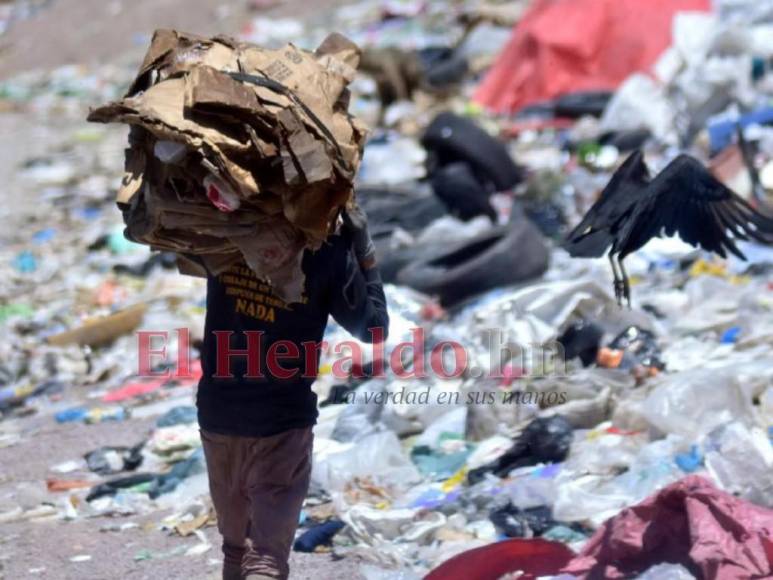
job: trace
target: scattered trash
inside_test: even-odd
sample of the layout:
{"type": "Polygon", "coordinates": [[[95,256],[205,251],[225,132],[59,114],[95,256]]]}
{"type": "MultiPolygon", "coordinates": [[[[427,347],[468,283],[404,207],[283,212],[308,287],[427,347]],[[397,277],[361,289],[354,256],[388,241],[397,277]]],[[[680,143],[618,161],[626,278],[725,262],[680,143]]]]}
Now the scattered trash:
{"type": "Polygon", "coordinates": [[[632,326],[622,332],[605,347],[598,352],[598,361],[600,365],[609,368],[618,368],[640,374],[645,374],[653,376],[664,369],[664,364],[659,357],[660,350],[653,333],[647,330],[632,326]]]}
{"type": "Polygon", "coordinates": [[[105,421],[119,421],[124,420],[127,416],[127,412],[121,407],[98,407],[90,409],[83,407],[77,407],[58,412],[55,416],[57,422],[61,423],[76,422],[97,423],[105,421]]]}
{"type": "Polygon", "coordinates": [[[52,467],[51,466],[51,471],[63,474],[72,472],[81,469],[83,465],[82,461],[74,460],[63,462],[52,467]]]}
{"type": "Polygon", "coordinates": [[[583,321],[569,326],[556,340],[562,345],[566,359],[570,360],[575,358],[579,358],[584,366],[588,366],[596,362],[604,330],[597,325],[583,321]]]}
{"type": "Polygon", "coordinates": [[[143,459],[141,453],[144,442],[133,448],[119,447],[102,447],[88,453],[84,457],[90,470],[96,473],[103,475],[113,474],[123,471],[131,471],[137,468],[141,464],[143,459]]]}
{"type": "Polygon", "coordinates": [[[202,527],[215,524],[216,517],[210,501],[202,501],[196,500],[182,511],[174,514],[164,519],[162,526],[166,529],[171,529],[181,536],[184,537],[191,535],[202,527]]]}
{"type": "Polygon", "coordinates": [[[308,529],[296,539],[293,548],[295,551],[304,552],[312,552],[319,546],[329,544],[336,533],[342,529],[345,524],[339,520],[332,520],[317,525],[308,529]]]}
{"type": "Polygon", "coordinates": [[[76,489],[87,488],[92,486],[92,482],[84,480],[72,480],[48,479],[46,483],[48,491],[53,492],[69,491],[76,489]]]}
{"type": "Polygon", "coordinates": [[[121,311],[104,317],[88,319],[78,328],[53,335],[48,337],[47,342],[55,346],[63,346],[73,343],[95,347],[107,344],[129,333],[139,326],[147,309],[146,304],[138,304],[121,311]]]}
{"type": "MultiPolygon", "coordinates": [[[[3,453],[45,457],[41,462],[6,462],[0,480],[0,521],[23,529],[45,520],[55,540],[67,522],[127,538],[128,553],[152,574],[155,561],[188,556],[209,567],[222,564],[209,542],[216,524],[200,442],[195,401],[206,291],[202,262],[214,272],[243,256],[259,271],[268,246],[316,247],[335,225],[339,209],[355,198],[367,213],[392,318],[385,354],[366,348],[349,378],[335,372],[345,355],[332,347],[352,337],[331,321],[321,353],[312,479],[295,547],[357,561],[368,580],[537,577],[569,578],[575,574],[684,580],[718,575],[769,577],[765,524],[773,506],[772,250],[762,240],[739,240],[737,247],[750,261],[712,256],[675,238],[654,239],[625,260],[634,308],[618,308],[607,259],[571,260],[562,243],[632,152],[657,175],[685,151],[716,179],[762,215],[773,207],[773,69],[768,39],[772,13],[759,2],[694,0],[604,3],[559,1],[442,3],[363,1],[295,19],[251,13],[238,40],[159,30],[150,48],[169,47],[138,70],[137,54],[118,62],[26,71],[0,81],[0,117],[9,124],[5,217],[0,254],[6,273],[0,285],[0,443],[3,453]],[[424,331],[425,374],[375,376],[378,362],[412,341],[416,327],[424,331]],[[57,439],[81,446],[52,459],[36,446],[57,439]],[[110,124],[83,124],[88,108],[103,102],[91,115],[110,124]],[[438,363],[463,370],[450,378],[435,372],[438,363]]],[[[0,30],[15,35],[21,17],[50,18],[49,2],[0,2],[0,30]]],[[[50,575],[48,562],[20,567],[12,538],[6,538],[5,576],[50,575]]],[[[82,567],[89,557],[85,542],[62,554],[63,566],[82,567]]],[[[272,280],[296,297],[301,280],[272,280]]],[[[142,51],[151,39],[138,34],[131,42],[142,51]]],[[[404,346],[401,358],[420,366],[404,346]]],[[[273,1],[248,3],[261,11],[273,1]]]]}
{"type": "Polygon", "coordinates": [[[117,478],[94,486],[86,497],[87,502],[106,496],[114,495],[120,490],[133,488],[138,491],[149,489],[151,483],[155,481],[156,477],[154,474],[146,473],[139,474],[117,478]]]}
{"type": "Polygon", "coordinates": [[[573,437],[573,429],[567,420],[560,415],[548,418],[538,418],[531,422],[518,437],[513,446],[494,462],[470,471],[468,477],[471,483],[478,481],[487,473],[492,473],[502,477],[506,476],[510,471],[516,468],[543,463],[564,461],[569,451],[573,437]]]}
{"type": "Polygon", "coordinates": [[[171,469],[166,473],[157,476],[148,490],[149,497],[153,499],[163,494],[174,491],[182,481],[191,476],[205,471],[203,452],[199,449],[192,454],[186,459],[175,463],[171,469]]]}
{"type": "Polygon", "coordinates": [[[547,506],[522,509],[509,504],[493,511],[490,515],[490,519],[505,536],[514,538],[523,537],[529,538],[541,536],[556,524],[551,517],[551,509],[547,506]]]}
{"type": "Polygon", "coordinates": [[[197,409],[193,406],[176,406],[168,411],[157,420],[156,423],[157,427],[168,427],[176,425],[193,423],[197,421],[197,409]]]}

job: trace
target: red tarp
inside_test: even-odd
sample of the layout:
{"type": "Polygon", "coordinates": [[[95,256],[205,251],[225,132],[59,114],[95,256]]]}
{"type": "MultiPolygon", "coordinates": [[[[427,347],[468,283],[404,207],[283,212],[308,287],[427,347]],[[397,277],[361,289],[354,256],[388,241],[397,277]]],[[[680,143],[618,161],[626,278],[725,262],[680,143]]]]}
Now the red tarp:
{"type": "Polygon", "coordinates": [[[586,90],[612,90],[633,72],[647,70],[671,43],[672,20],[675,13],[681,11],[709,11],[711,0],[536,0],[530,10],[515,27],[512,37],[474,95],[474,100],[489,109],[503,113],[513,112],[527,105],[551,99],[564,93],[586,90]]]}
{"type": "Polygon", "coordinates": [[[714,487],[708,480],[698,476],[689,476],[669,486],[637,505],[626,509],[610,519],[592,536],[579,555],[564,568],[563,572],[590,579],[601,578],[610,579],[634,577],[656,564],[666,562],[682,564],[696,576],[714,580],[741,580],[773,578],[773,510],[748,503],[714,487]]]}
{"type": "Polygon", "coordinates": [[[197,385],[202,375],[200,361],[196,360],[191,364],[190,376],[182,376],[178,377],[165,375],[157,377],[141,378],[135,381],[131,381],[124,384],[119,388],[105,394],[102,398],[102,402],[121,402],[126,400],[155,392],[165,386],[193,386],[197,385]]]}
{"type": "Polygon", "coordinates": [[[510,539],[467,551],[448,560],[425,576],[424,580],[498,580],[508,573],[522,571],[521,580],[531,580],[539,576],[556,574],[558,570],[568,562],[573,555],[572,551],[562,543],[538,539],[510,539]]]}

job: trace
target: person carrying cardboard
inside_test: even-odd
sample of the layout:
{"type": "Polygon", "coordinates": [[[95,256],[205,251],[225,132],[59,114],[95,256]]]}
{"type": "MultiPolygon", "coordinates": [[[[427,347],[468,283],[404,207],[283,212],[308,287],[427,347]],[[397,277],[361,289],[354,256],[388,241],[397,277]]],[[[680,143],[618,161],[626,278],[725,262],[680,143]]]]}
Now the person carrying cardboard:
{"type": "Polygon", "coordinates": [[[329,315],[357,338],[367,343],[387,338],[389,316],[364,212],[351,208],[343,214],[343,226],[316,253],[305,249],[302,262],[305,284],[302,302],[287,304],[275,296],[270,285],[258,279],[247,266],[237,266],[223,274],[208,278],[206,325],[202,351],[202,375],[197,398],[198,415],[212,498],[223,543],[223,580],[272,580],[288,578],[288,559],[310,479],[313,434],[312,429],[317,416],[317,397],[310,387],[318,370],[318,351],[329,315]]]}
{"type": "Polygon", "coordinates": [[[125,236],[133,241],[178,254],[180,272],[207,278],[207,309],[202,351],[202,373],[197,396],[198,417],[213,501],[223,542],[225,580],[287,579],[289,554],[311,474],[312,429],[317,417],[316,395],[310,388],[317,375],[321,342],[329,315],[361,341],[378,342],[386,339],[388,318],[384,294],[365,215],[354,202],[354,180],[368,129],[348,112],[349,89],[360,59],[359,47],[338,33],[329,34],[313,53],[288,44],[278,49],[264,48],[222,36],[209,38],[174,30],[156,30],[137,75],[123,98],[90,110],[89,121],[128,124],[131,128],[124,175],[116,200],[126,222],[125,236]]]}

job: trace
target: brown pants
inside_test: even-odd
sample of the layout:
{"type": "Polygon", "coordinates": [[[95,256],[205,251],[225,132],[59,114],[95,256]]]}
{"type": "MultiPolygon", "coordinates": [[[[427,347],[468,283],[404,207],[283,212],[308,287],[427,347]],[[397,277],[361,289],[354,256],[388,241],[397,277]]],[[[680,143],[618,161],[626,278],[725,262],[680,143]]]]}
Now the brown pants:
{"type": "Polygon", "coordinates": [[[312,427],[290,430],[273,436],[256,438],[216,434],[200,430],[207,465],[211,495],[217,515],[218,528],[223,538],[224,565],[223,578],[228,580],[244,578],[251,574],[261,578],[287,579],[289,571],[288,561],[303,501],[307,493],[310,479],[313,438],[312,427]]]}

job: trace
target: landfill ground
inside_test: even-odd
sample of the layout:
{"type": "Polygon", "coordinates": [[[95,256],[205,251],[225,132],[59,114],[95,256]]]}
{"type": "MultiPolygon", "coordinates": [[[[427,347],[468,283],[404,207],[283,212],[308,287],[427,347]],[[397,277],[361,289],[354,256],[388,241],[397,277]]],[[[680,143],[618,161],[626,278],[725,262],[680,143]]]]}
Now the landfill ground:
{"type": "Polygon", "coordinates": [[[773,34],[773,3],[754,0],[238,0],[0,0],[0,580],[221,579],[222,557],[195,408],[208,281],[178,272],[180,246],[207,260],[236,259],[220,278],[241,328],[272,320],[298,286],[299,260],[286,261],[270,286],[271,258],[347,224],[338,214],[353,199],[366,210],[391,322],[382,351],[354,338],[342,321],[329,316],[314,389],[319,401],[310,485],[299,520],[288,580],[591,580],[724,580],[773,578],[773,34]],[[224,70],[276,75],[294,89],[221,75],[204,61],[224,70]],[[622,271],[603,255],[614,243],[633,244],[622,271]],[[155,28],[237,38],[200,42],[173,31],[151,37],[155,28]],[[144,53],[165,46],[148,74],[136,75],[144,53]],[[165,331],[163,361],[155,347],[140,337],[165,331]],[[335,30],[362,47],[361,54],[342,38],[322,42],[335,30]],[[388,362],[383,376],[371,376],[379,356],[388,362]],[[189,374],[160,376],[183,365],[189,374]]]}
{"type": "MultiPolygon", "coordinates": [[[[212,548],[203,555],[187,556],[179,552],[199,542],[194,538],[182,538],[156,530],[158,519],[174,510],[167,510],[130,519],[139,526],[121,531],[96,532],[101,526],[125,523],[127,518],[67,521],[26,521],[0,524],[0,578],[52,578],[65,580],[148,579],[220,579],[219,534],[214,526],[203,528],[212,548]],[[143,561],[134,560],[141,550],[170,555],[143,561]],[[91,556],[87,562],[71,562],[71,558],[82,553],[91,556]]],[[[141,55],[142,48],[133,43],[134,34],[146,34],[162,26],[211,33],[233,33],[248,11],[243,4],[206,0],[189,0],[105,3],[99,0],[74,0],[56,3],[36,19],[22,21],[0,39],[0,79],[34,68],[48,69],[72,63],[101,62],[127,58],[127,54],[141,55]],[[109,13],[108,18],[96,16],[104,11],[109,13]]],[[[0,499],[16,495],[21,487],[33,494],[46,493],[44,481],[51,475],[49,468],[65,457],[78,457],[101,445],[133,445],[152,427],[153,419],[91,425],[51,423],[50,418],[32,418],[25,420],[23,440],[19,444],[0,448],[0,499]]],[[[43,119],[20,112],[0,111],[0,178],[5,185],[0,193],[2,223],[46,220],[39,212],[40,201],[19,182],[17,168],[24,160],[58,148],[83,122],[76,119],[50,116],[43,119]]],[[[356,561],[332,559],[328,554],[306,554],[294,552],[291,557],[292,580],[324,578],[361,578],[356,561]]],[[[302,0],[288,0],[278,3],[269,13],[280,17],[297,13],[301,5],[307,18],[343,1],[315,2],[313,7],[302,0]]],[[[124,130],[116,127],[116,144],[122,143],[124,130]]]]}
{"type": "MultiPolygon", "coordinates": [[[[165,510],[137,517],[82,519],[71,521],[48,521],[0,523],[0,578],[54,578],[58,580],[155,579],[179,579],[198,578],[210,580],[220,579],[219,535],[214,527],[203,528],[212,548],[203,555],[187,556],[178,552],[198,543],[195,538],[182,538],[156,530],[158,521],[173,510],[165,510]],[[139,526],[128,530],[99,532],[100,527],[123,524],[129,520],[139,526]],[[144,550],[171,555],[137,562],[134,557],[144,550]],[[71,558],[84,553],[92,557],[87,562],[72,562],[71,558]]],[[[59,424],[46,417],[22,419],[21,442],[0,449],[0,500],[5,506],[7,500],[24,503],[19,497],[20,488],[30,501],[39,494],[46,494],[45,479],[51,476],[50,467],[67,458],[76,458],[102,445],[133,445],[151,429],[155,418],[95,424],[59,424]]],[[[42,139],[51,145],[68,133],[55,123],[44,123],[34,126],[21,115],[0,114],[0,133],[11,138],[0,140],[0,171],[11,184],[14,164],[38,151],[42,139]]],[[[305,554],[294,552],[291,558],[292,580],[326,578],[361,578],[357,563],[351,560],[334,560],[327,554],[305,554]]],[[[14,209],[21,213],[35,214],[38,201],[28,194],[14,197],[14,209]]],[[[75,396],[68,403],[77,404],[79,396],[75,396]]],[[[3,189],[7,198],[13,189],[3,189]]]]}
{"type": "MultiPolygon", "coordinates": [[[[119,0],[107,3],[96,0],[75,0],[67,2],[54,2],[35,18],[18,21],[0,40],[0,79],[34,69],[51,69],[62,65],[106,63],[123,60],[143,50],[136,40],[158,28],[173,28],[210,34],[237,34],[250,15],[250,2],[225,3],[219,0],[119,0]]],[[[290,16],[313,20],[330,8],[345,3],[341,0],[321,0],[311,4],[298,0],[255,2],[267,6],[264,15],[278,18],[290,16]],[[298,15],[300,6],[304,10],[298,15]]]]}
{"type": "MultiPolygon", "coordinates": [[[[87,519],[72,521],[28,521],[0,524],[0,578],[52,578],[65,580],[126,578],[135,580],[200,578],[206,580],[219,580],[221,557],[217,530],[212,526],[203,529],[213,548],[202,555],[188,556],[179,552],[200,543],[195,537],[183,538],[157,531],[157,522],[174,510],[162,510],[145,516],[87,519]],[[104,527],[119,526],[129,521],[136,523],[138,527],[123,530],[97,531],[104,527]],[[158,556],[138,561],[134,558],[144,551],[149,551],[158,556]],[[87,554],[92,558],[84,562],[72,562],[70,558],[87,554]]],[[[0,498],[12,495],[18,498],[20,493],[30,499],[39,494],[46,494],[45,479],[51,476],[50,467],[65,457],[77,457],[102,445],[132,445],[153,427],[154,419],[141,419],[118,423],[110,422],[92,425],[74,424],[52,424],[50,420],[26,419],[22,443],[0,449],[0,498]]],[[[324,578],[360,578],[357,564],[350,560],[333,560],[328,554],[303,554],[295,552],[291,558],[292,579],[302,580],[324,578]]]]}

